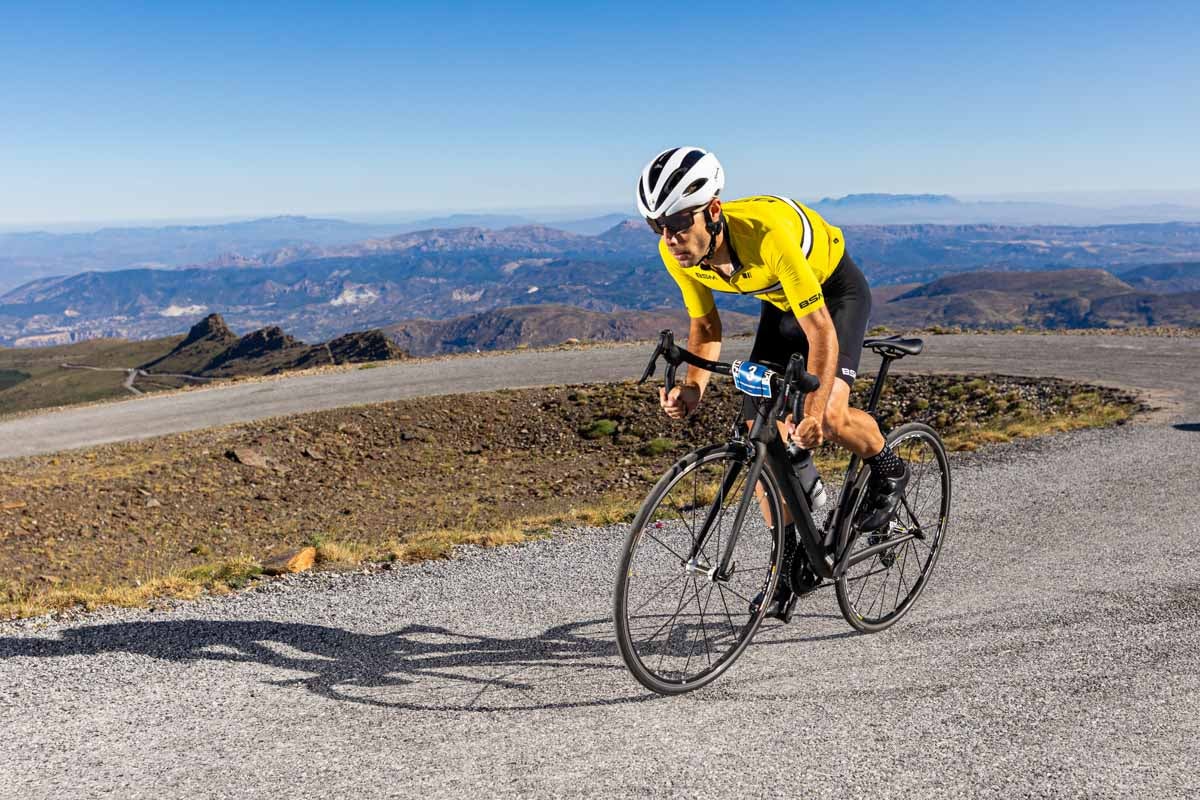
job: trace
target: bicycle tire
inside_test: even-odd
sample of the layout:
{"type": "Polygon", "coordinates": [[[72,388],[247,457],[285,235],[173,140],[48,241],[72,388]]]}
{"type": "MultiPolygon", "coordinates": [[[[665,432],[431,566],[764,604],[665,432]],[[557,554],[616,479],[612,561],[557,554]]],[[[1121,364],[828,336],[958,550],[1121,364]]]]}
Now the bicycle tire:
{"type": "Polygon", "coordinates": [[[643,686],[659,694],[671,695],[699,689],[724,673],[745,650],[762,621],[779,576],[779,562],[783,544],[783,502],[777,479],[764,463],[759,479],[773,522],[765,521],[759,503],[752,498],[736,542],[734,563],[726,579],[689,572],[685,552],[713,513],[718,515],[702,550],[704,565],[716,564],[732,532],[734,512],[742,492],[754,490],[745,484],[751,459],[745,446],[732,443],[708,446],[683,457],[662,476],[647,496],[624,542],[614,590],[614,620],[619,651],[630,672],[643,686]],[[726,481],[735,463],[741,469],[719,509],[712,499],[701,500],[700,484],[719,474],[726,481]],[[721,604],[713,614],[711,630],[706,625],[705,613],[716,593],[721,604]],[[687,509],[671,499],[691,490],[693,500],[687,509]],[[686,605],[690,622],[678,623],[686,605]],[[690,671],[694,655],[698,670],[690,671]]]}
{"type": "MultiPolygon", "coordinates": [[[[950,511],[952,480],[945,448],[938,434],[927,424],[912,422],[899,426],[888,435],[887,442],[908,464],[912,473],[903,504],[887,527],[866,535],[851,529],[849,546],[852,554],[886,542],[889,537],[901,536],[914,529],[921,530],[925,538],[912,538],[893,548],[887,549],[849,568],[834,584],[841,614],[852,627],[865,633],[879,632],[893,625],[910,610],[924,589],[944,546],[950,511]],[[906,581],[904,570],[911,560],[916,562],[917,574],[906,581]],[[934,505],[937,511],[937,525],[930,531],[928,522],[934,505]],[[931,505],[928,490],[937,486],[937,501],[931,505]],[[929,481],[931,464],[936,465],[936,480],[929,481]],[[894,594],[888,588],[888,580],[895,578],[894,594]],[[877,588],[871,579],[882,575],[877,588]]],[[[855,517],[867,489],[866,480],[858,484],[848,513],[840,525],[854,525],[855,517]]]]}

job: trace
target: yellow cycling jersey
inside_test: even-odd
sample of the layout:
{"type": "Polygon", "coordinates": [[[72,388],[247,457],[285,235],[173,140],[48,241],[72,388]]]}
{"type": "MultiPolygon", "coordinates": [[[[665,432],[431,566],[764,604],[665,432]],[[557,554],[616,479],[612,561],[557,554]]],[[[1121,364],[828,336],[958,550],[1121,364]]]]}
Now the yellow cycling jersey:
{"type": "Polygon", "coordinates": [[[682,268],[671,254],[664,239],[660,238],[659,251],[666,267],[679,286],[690,317],[706,316],[714,307],[713,291],[754,296],[801,318],[826,304],[821,286],[834,271],[846,250],[841,230],[828,224],[814,211],[788,198],[773,196],[755,196],[722,203],[734,271],[728,279],[716,271],[702,266],[682,268]]]}

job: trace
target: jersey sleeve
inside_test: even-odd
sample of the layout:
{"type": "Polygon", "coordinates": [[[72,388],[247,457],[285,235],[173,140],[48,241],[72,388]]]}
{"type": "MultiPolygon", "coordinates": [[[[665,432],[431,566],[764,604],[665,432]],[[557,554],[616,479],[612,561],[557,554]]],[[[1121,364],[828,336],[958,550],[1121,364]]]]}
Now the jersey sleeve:
{"type": "Polygon", "coordinates": [[[799,243],[794,238],[784,234],[772,232],[763,238],[762,255],[767,264],[773,267],[793,313],[799,319],[826,305],[820,282],[804,255],[799,243]]]}
{"type": "Polygon", "coordinates": [[[683,270],[660,239],[659,249],[663,262],[668,271],[679,287],[686,308],[691,318],[703,317],[709,314],[715,306],[712,290],[702,284],[683,270]]]}

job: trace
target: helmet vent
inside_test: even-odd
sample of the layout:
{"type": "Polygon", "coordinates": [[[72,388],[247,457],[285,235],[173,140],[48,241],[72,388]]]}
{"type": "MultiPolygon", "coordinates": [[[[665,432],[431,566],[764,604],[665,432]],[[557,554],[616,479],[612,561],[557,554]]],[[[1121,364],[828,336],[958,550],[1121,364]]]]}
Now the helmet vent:
{"type": "Polygon", "coordinates": [[[674,148],[663,153],[657,158],[651,166],[648,177],[648,184],[651,192],[658,193],[658,180],[666,164],[677,151],[680,148],[674,148]]]}

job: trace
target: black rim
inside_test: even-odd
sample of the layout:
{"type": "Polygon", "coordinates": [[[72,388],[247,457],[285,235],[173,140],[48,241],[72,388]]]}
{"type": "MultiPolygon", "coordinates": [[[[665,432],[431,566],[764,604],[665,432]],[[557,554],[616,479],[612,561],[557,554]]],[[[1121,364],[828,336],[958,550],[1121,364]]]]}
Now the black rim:
{"type": "Polygon", "coordinates": [[[949,472],[941,454],[928,434],[918,431],[899,436],[892,444],[893,450],[909,464],[912,476],[894,521],[879,531],[858,536],[851,549],[852,554],[896,539],[899,543],[847,568],[842,580],[845,602],[854,618],[867,625],[886,624],[902,614],[919,594],[939,553],[946,524],[949,496],[949,472]]]}
{"type": "MultiPolygon", "coordinates": [[[[737,505],[747,485],[748,464],[727,450],[697,461],[667,487],[631,543],[621,589],[623,596],[623,623],[631,669],[644,671],[656,684],[684,686],[717,676],[741,651],[761,620],[762,595],[773,586],[775,529],[767,525],[758,502],[752,500],[739,535],[728,575],[716,574],[732,530],[737,505]],[[715,517],[695,560],[688,559],[710,513],[715,517]],[[731,485],[718,509],[713,508],[720,485],[731,485]]],[[[765,476],[758,486],[766,487],[765,476]]]]}

